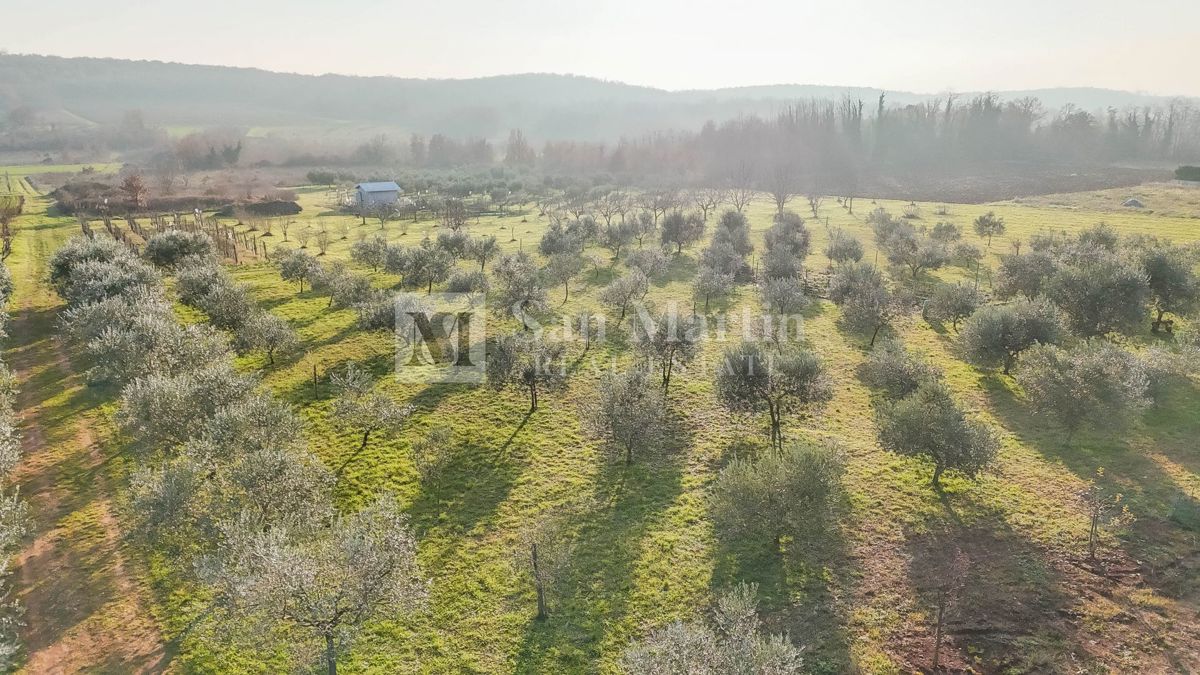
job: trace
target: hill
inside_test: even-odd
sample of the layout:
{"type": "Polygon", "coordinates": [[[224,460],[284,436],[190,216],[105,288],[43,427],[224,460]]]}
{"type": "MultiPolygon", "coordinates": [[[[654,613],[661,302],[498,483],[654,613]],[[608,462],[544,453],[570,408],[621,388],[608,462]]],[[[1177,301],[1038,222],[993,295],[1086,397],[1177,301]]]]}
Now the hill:
{"type": "MultiPolygon", "coordinates": [[[[519,74],[460,80],[289,74],[254,69],[129,60],[0,54],[0,110],[26,106],[39,110],[45,118],[62,125],[114,122],[127,110],[142,110],[152,122],[165,126],[377,126],[416,132],[499,138],[512,128],[523,128],[531,137],[603,140],[667,129],[695,129],[708,120],[722,120],[748,114],[768,114],[791,101],[816,97],[835,99],[848,95],[871,101],[882,92],[874,88],[787,84],[706,90],[670,91],[578,76],[554,74],[519,74]]],[[[1003,98],[1037,96],[1051,110],[1070,102],[1086,110],[1165,104],[1170,98],[1122,91],[1087,88],[1061,88],[1000,93],[1003,98]]],[[[887,91],[890,104],[903,105],[934,99],[934,94],[887,91]]]]}

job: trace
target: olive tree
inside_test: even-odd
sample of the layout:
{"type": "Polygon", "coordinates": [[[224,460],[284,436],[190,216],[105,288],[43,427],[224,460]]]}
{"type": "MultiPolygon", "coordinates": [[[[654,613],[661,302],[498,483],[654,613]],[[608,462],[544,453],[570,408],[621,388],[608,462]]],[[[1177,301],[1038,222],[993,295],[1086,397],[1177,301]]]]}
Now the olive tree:
{"type": "Polygon", "coordinates": [[[650,282],[641,270],[633,269],[626,274],[616,279],[601,291],[599,297],[601,301],[619,312],[616,326],[620,326],[628,311],[630,305],[634,300],[645,296],[650,282]]]}
{"type": "Polygon", "coordinates": [[[161,279],[155,269],[132,257],[122,257],[110,261],[86,260],[73,265],[71,275],[60,291],[60,295],[73,307],[115,296],[137,294],[146,288],[159,286],[161,279]]]}
{"type": "Polygon", "coordinates": [[[425,286],[427,294],[431,294],[433,284],[445,281],[453,269],[455,260],[453,255],[450,251],[439,246],[429,239],[424,239],[419,246],[411,249],[408,266],[404,279],[406,285],[413,288],[425,286]]]}
{"type": "Polygon", "coordinates": [[[831,300],[842,308],[842,322],[849,330],[871,334],[870,347],[874,345],[880,331],[909,310],[912,301],[904,295],[891,293],[880,273],[872,265],[859,263],[847,265],[837,270],[830,279],[829,294],[831,300]]]}
{"type": "Polygon", "coordinates": [[[1164,324],[1164,316],[1169,313],[1178,316],[1190,313],[1200,306],[1200,283],[1194,271],[1195,259],[1188,251],[1176,247],[1156,246],[1140,252],[1138,257],[1140,266],[1148,281],[1150,292],[1151,304],[1156,314],[1152,326],[1152,331],[1157,332],[1164,324]]]}
{"type": "Polygon", "coordinates": [[[143,254],[151,263],[158,267],[171,268],[183,260],[190,257],[210,258],[216,255],[212,240],[207,234],[200,232],[188,232],[177,230],[169,230],[151,236],[147,242],[143,254]]]}
{"type": "Polygon", "coordinates": [[[811,243],[811,234],[806,227],[804,219],[792,211],[781,211],[774,214],[772,226],[768,228],[764,234],[764,243],[767,251],[778,250],[785,251],[791,255],[802,260],[809,254],[811,243]]]}
{"type": "Polygon", "coordinates": [[[580,252],[583,243],[576,234],[564,227],[560,221],[553,221],[544,233],[539,242],[539,252],[543,255],[548,257],[558,254],[571,254],[580,252]]]}
{"type": "Polygon", "coordinates": [[[481,272],[485,271],[486,264],[500,253],[499,245],[495,236],[488,235],[479,237],[470,241],[467,247],[466,253],[467,257],[479,263],[481,272]]]}
{"type": "Polygon", "coordinates": [[[808,305],[809,301],[804,292],[804,286],[798,279],[792,278],[767,279],[760,287],[760,293],[763,304],[772,311],[785,315],[801,310],[808,305]]]}
{"type": "Polygon", "coordinates": [[[670,381],[675,368],[685,366],[694,360],[700,351],[701,325],[698,320],[682,321],[674,312],[655,317],[653,329],[640,334],[637,344],[638,349],[659,371],[664,394],[668,390],[670,381]]]}
{"type": "Polygon", "coordinates": [[[633,240],[636,233],[636,229],[633,223],[612,223],[600,229],[598,237],[600,245],[611,252],[613,261],[619,259],[621,250],[633,240]]]}
{"type": "Polygon", "coordinates": [[[737,457],[722,470],[714,484],[709,499],[714,524],[718,530],[740,537],[760,538],[771,542],[775,552],[780,552],[783,537],[811,533],[826,525],[836,506],[836,501],[841,492],[841,478],[845,469],[845,455],[835,446],[792,442],[777,452],[768,452],[757,458],[737,457]]]}
{"type": "Polygon", "coordinates": [[[881,391],[890,399],[900,399],[914,392],[925,381],[940,378],[941,374],[932,364],[909,353],[898,340],[887,340],[875,346],[858,369],[859,376],[867,386],[881,391]]]}
{"type": "Polygon", "coordinates": [[[622,669],[631,675],[725,675],[731,673],[790,675],[802,672],[803,661],[801,648],[793,646],[786,635],[763,635],[757,613],[757,585],[743,583],[719,599],[712,626],[697,622],[690,623],[676,622],[655,631],[642,641],[630,646],[621,656],[622,669]]]}
{"type": "Polygon", "coordinates": [[[244,351],[259,351],[266,355],[270,365],[275,365],[275,354],[288,352],[296,348],[298,341],[296,334],[284,319],[265,311],[257,311],[250,314],[237,330],[236,343],[244,351]]]}
{"type": "Polygon", "coordinates": [[[722,297],[728,295],[732,290],[734,283],[733,275],[725,273],[712,267],[702,266],[693,283],[693,288],[696,295],[704,298],[704,311],[706,315],[709,310],[711,298],[722,297]]]}
{"type": "Polygon", "coordinates": [[[223,542],[222,524],[246,517],[266,527],[324,521],[332,515],[330,492],[335,478],[320,459],[303,447],[302,432],[294,414],[268,396],[257,395],[221,408],[204,426],[199,435],[186,442],[178,454],[158,466],[145,466],[133,475],[130,487],[136,533],[159,546],[164,546],[176,557],[188,559],[217,552],[223,542]]]}
{"type": "Polygon", "coordinates": [[[372,271],[377,271],[384,265],[387,255],[388,245],[385,237],[381,235],[375,235],[353,243],[350,248],[350,256],[352,260],[360,264],[371,267],[372,271]]]}
{"type": "Polygon", "coordinates": [[[546,620],[550,614],[551,599],[559,593],[572,564],[574,555],[574,540],[565,520],[562,516],[542,515],[520,529],[518,537],[520,544],[513,561],[515,570],[532,581],[536,596],[537,611],[536,619],[546,620]]]}
{"type": "Polygon", "coordinates": [[[949,261],[949,253],[945,243],[916,231],[909,225],[902,223],[879,244],[892,264],[902,266],[908,269],[914,279],[924,270],[939,269],[949,261]]]}
{"type": "Polygon", "coordinates": [[[72,278],[76,276],[74,270],[76,266],[87,261],[110,262],[129,259],[133,256],[126,247],[114,239],[103,237],[93,238],[78,236],[69,240],[52,255],[48,264],[50,281],[60,296],[66,297],[68,288],[72,278]]]}
{"type": "Polygon", "coordinates": [[[303,294],[305,282],[311,280],[320,273],[320,266],[316,258],[303,251],[284,249],[276,249],[275,256],[277,264],[280,270],[280,275],[284,280],[297,282],[299,286],[299,292],[303,294]]]}
{"type": "Polygon", "coordinates": [[[1042,293],[1044,286],[1057,270],[1058,262],[1049,252],[1036,250],[1020,255],[1010,255],[1002,256],[996,275],[994,285],[997,296],[1004,299],[1021,296],[1031,301],[1042,293]]]}
{"type": "Polygon", "coordinates": [[[411,405],[402,405],[390,396],[374,390],[371,375],[351,362],[343,371],[331,373],[330,380],[339,394],[332,407],[331,414],[335,426],[361,433],[360,451],[366,447],[372,433],[393,434],[400,430],[415,408],[411,405]]]}
{"type": "Polygon", "coordinates": [[[1097,469],[1095,476],[1090,479],[1079,495],[1088,516],[1088,534],[1087,538],[1089,559],[1095,561],[1102,530],[1117,530],[1127,526],[1135,520],[1122,493],[1113,490],[1102,484],[1105,472],[1102,467],[1097,469]]]}
{"type": "Polygon", "coordinates": [[[1090,255],[1082,264],[1063,266],[1048,280],[1046,292],[1063,311],[1069,328],[1082,337],[1099,336],[1131,326],[1143,320],[1146,315],[1150,290],[1145,273],[1137,267],[1111,254],[1090,255]]]}
{"type": "Polygon", "coordinates": [[[976,234],[981,238],[986,238],[989,249],[993,237],[1003,235],[1006,229],[1004,218],[996,216],[994,212],[990,211],[985,214],[978,217],[973,221],[973,227],[976,234]]]}
{"type": "Polygon", "coordinates": [[[1049,345],[1039,345],[1032,348],[1022,357],[1017,377],[1035,413],[1055,420],[1067,433],[1068,444],[1077,430],[1085,425],[1103,429],[1118,429],[1148,406],[1148,378],[1138,359],[1131,353],[1107,341],[1092,338],[1069,350],[1049,345]]]}
{"type": "MultiPolygon", "coordinates": [[[[87,341],[85,350],[96,365],[89,372],[89,378],[123,383],[148,374],[170,375],[191,371],[225,357],[229,350],[227,338],[218,330],[206,324],[180,325],[172,314],[153,312],[128,315],[128,320],[107,325],[87,341]]],[[[120,298],[114,298],[114,304],[120,304],[120,298]]],[[[71,332],[76,333],[76,327],[72,325],[71,332]]],[[[96,307],[107,306],[97,302],[96,307]]]]}
{"type": "Polygon", "coordinates": [[[500,283],[499,304],[501,309],[510,310],[521,319],[523,327],[528,328],[526,318],[527,312],[545,309],[547,305],[547,295],[544,276],[530,256],[522,252],[502,256],[492,271],[500,283]]]}
{"type": "Polygon", "coordinates": [[[773,448],[783,449],[782,419],[785,413],[792,410],[808,413],[822,406],[832,398],[832,387],[824,367],[814,353],[792,344],[783,348],[769,348],[758,342],[743,342],[726,351],[715,376],[718,399],[731,410],[749,412],[768,412],[770,420],[770,436],[773,448]]]}
{"type": "Polygon", "coordinates": [[[175,374],[152,373],[134,380],[127,385],[123,391],[117,419],[124,431],[143,441],[153,443],[180,444],[197,435],[205,423],[220,408],[249,395],[257,385],[254,379],[238,373],[226,359],[220,359],[191,371],[175,374]]]}
{"type": "Polygon", "coordinates": [[[579,255],[573,251],[552,254],[543,272],[546,282],[554,284],[561,284],[564,290],[563,303],[568,302],[571,282],[583,269],[583,262],[579,255]]]}
{"type": "Polygon", "coordinates": [[[926,319],[933,323],[943,324],[949,321],[956,332],[961,321],[975,313],[978,308],[983,304],[983,296],[977,289],[970,285],[959,282],[955,284],[939,284],[935,289],[924,305],[924,314],[926,319]]]}
{"type": "Polygon", "coordinates": [[[560,385],[566,380],[566,367],[563,361],[565,345],[558,343],[547,343],[537,336],[529,334],[518,334],[499,339],[489,353],[486,365],[487,382],[493,389],[500,389],[512,385],[524,387],[528,393],[531,413],[537,410],[540,392],[560,385]]]}
{"type": "Polygon", "coordinates": [[[668,270],[670,262],[661,249],[653,248],[636,249],[626,257],[626,265],[631,269],[638,269],[649,279],[659,278],[668,270]]]}
{"type": "Polygon", "coordinates": [[[704,236],[707,217],[693,214],[685,215],[681,212],[677,211],[669,214],[663,219],[660,232],[660,240],[664,247],[674,247],[676,255],[681,254],[683,249],[701,240],[704,236]]]}
{"type": "Polygon", "coordinates": [[[1043,299],[1034,301],[1023,300],[1004,305],[992,305],[981,308],[968,319],[960,333],[960,343],[967,361],[978,368],[992,368],[1001,367],[1004,374],[1008,375],[1021,353],[1037,344],[1057,344],[1061,339],[1063,330],[1058,314],[1049,302],[1043,299]]]}
{"type": "Polygon", "coordinates": [[[384,494],[356,513],[336,516],[329,522],[263,529],[257,523],[240,520],[229,526],[226,547],[202,571],[218,588],[217,600],[227,612],[263,626],[262,636],[273,634],[277,626],[287,628],[290,635],[311,637],[322,647],[324,666],[329,675],[336,675],[338,656],[368,622],[421,610],[427,601],[428,585],[416,562],[416,539],[393,497],[384,494]]]}
{"type": "Polygon", "coordinates": [[[600,380],[598,400],[586,410],[586,418],[594,433],[622,455],[626,464],[632,464],[635,455],[652,452],[660,448],[665,439],[667,416],[666,404],[661,390],[651,384],[649,374],[644,368],[633,368],[623,372],[609,373],[600,380]]]}
{"type": "Polygon", "coordinates": [[[906,456],[925,456],[935,464],[931,482],[935,489],[940,489],[940,479],[945,470],[953,470],[973,479],[994,462],[999,446],[997,438],[985,425],[968,420],[954,401],[948,388],[943,382],[931,379],[922,382],[912,394],[898,401],[884,403],[877,411],[877,423],[880,442],[884,449],[906,456]]]}
{"type": "Polygon", "coordinates": [[[856,238],[839,230],[834,233],[824,251],[825,256],[832,262],[839,265],[859,262],[863,256],[863,247],[860,241],[856,238]]]}

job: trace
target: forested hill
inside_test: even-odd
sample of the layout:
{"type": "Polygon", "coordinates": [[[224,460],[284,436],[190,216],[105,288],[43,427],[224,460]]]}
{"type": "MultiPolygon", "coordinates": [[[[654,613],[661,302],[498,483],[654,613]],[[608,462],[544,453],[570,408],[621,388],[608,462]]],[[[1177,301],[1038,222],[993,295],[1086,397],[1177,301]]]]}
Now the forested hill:
{"type": "MultiPolygon", "coordinates": [[[[674,92],[570,75],[525,74],[458,80],[284,74],[253,69],[128,60],[0,54],[0,110],[28,107],[80,124],[114,122],[127,110],[141,110],[151,122],[162,125],[384,125],[419,132],[497,138],[518,127],[534,138],[607,139],[665,129],[695,129],[708,120],[723,120],[746,114],[771,114],[788,102],[812,97],[836,99],[848,94],[874,105],[879,89],[801,85],[778,85],[674,92]]],[[[1075,88],[1000,93],[1005,99],[1036,95],[1051,111],[1069,102],[1085,109],[1163,104],[1170,99],[1111,90],[1075,88]]],[[[931,99],[930,95],[888,91],[887,102],[899,105],[931,99]]]]}

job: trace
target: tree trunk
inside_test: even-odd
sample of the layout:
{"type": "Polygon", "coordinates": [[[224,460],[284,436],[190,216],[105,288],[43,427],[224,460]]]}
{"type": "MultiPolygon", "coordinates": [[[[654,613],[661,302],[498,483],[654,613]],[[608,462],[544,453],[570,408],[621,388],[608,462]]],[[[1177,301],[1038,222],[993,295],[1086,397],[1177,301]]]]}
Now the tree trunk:
{"type": "Polygon", "coordinates": [[[1096,547],[1099,518],[1099,512],[1093,512],[1091,519],[1089,533],[1089,559],[1095,562],[1096,554],[1096,547]]]}
{"type": "Polygon", "coordinates": [[[363,434],[360,446],[358,451],[362,451],[367,445],[371,431],[366,429],[363,434]]]}
{"type": "Polygon", "coordinates": [[[541,580],[538,556],[537,543],[535,542],[531,544],[531,558],[535,582],[537,601],[537,619],[544,620],[548,615],[545,598],[544,586],[541,580]]]}
{"type": "Polygon", "coordinates": [[[937,462],[932,478],[932,485],[934,489],[940,491],[941,487],[940,482],[940,478],[944,470],[944,466],[937,462]]]}
{"type": "Polygon", "coordinates": [[[332,633],[325,633],[326,649],[326,653],[327,671],[328,675],[337,675],[336,654],[334,639],[332,633]]]}
{"type": "Polygon", "coordinates": [[[882,324],[878,324],[875,328],[873,332],[872,337],[869,344],[869,347],[873,347],[877,338],[877,336],[882,327],[882,324]]]}
{"type": "Polygon", "coordinates": [[[931,669],[936,671],[939,667],[940,657],[940,652],[943,636],[944,614],[946,601],[944,593],[939,599],[936,622],[935,633],[934,650],[931,669]]]}

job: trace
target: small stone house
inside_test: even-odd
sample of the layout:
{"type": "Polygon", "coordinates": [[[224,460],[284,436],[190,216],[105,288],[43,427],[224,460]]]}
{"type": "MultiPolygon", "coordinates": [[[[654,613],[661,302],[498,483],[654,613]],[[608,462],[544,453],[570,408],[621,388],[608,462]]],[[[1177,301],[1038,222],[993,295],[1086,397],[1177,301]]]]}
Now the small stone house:
{"type": "Polygon", "coordinates": [[[385,181],[383,182],[374,182],[362,183],[355,185],[355,206],[362,208],[381,204],[394,205],[399,201],[402,190],[395,181],[385,181]]]}

